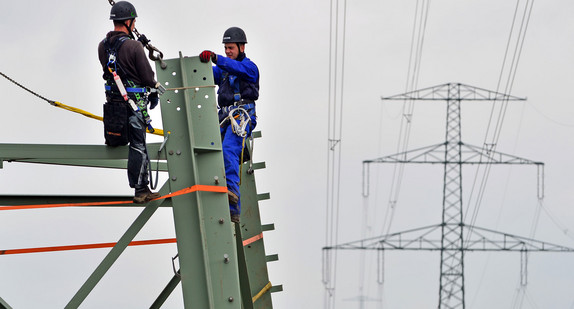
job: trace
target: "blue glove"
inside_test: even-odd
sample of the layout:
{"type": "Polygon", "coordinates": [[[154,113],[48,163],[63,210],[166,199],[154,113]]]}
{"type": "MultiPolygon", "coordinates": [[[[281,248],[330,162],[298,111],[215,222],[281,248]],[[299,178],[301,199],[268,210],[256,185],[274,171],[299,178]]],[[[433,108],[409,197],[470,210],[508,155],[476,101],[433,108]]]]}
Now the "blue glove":
{"type": "Polygon", "coordinates": [[[154,109],[159,103],[159,97],[157,92],[153,92],[148,95],[149,105],[150,103],[150,109],[154,109]]]}

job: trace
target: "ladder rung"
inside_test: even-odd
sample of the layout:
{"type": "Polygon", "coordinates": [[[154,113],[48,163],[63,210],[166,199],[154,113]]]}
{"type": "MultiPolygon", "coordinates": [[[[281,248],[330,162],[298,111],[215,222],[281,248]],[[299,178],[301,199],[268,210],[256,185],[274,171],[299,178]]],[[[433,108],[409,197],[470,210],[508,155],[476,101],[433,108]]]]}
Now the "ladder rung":
{"type": "Polygon", "coordinates": [[[266,258],[266,262],[271,262],[280,260],[279,259],[278,254],[275,254],[271,255],[267,255],[266,258]]]}
{"type": "Polygon", "coordinates": [[[258,201],[265,200],[271,199],[270,198],[270,193],[261,193],[263,194],[258,194],[257,197],[258,201]]]}

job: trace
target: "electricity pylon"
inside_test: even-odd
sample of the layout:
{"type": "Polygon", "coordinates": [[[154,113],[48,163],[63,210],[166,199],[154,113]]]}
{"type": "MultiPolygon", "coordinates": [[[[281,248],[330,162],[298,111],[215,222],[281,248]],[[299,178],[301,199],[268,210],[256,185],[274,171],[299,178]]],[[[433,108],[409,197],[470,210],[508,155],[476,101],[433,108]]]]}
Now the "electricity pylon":
{"type": "MultiPolygon", "coordinates": [[[[458,83],[448,83],[381,99],[386,100],[418,100],[447,101],[446,142],[375,159],[362,161],[368,184],[368,166],[373,163],[395,163],[444,164],[444,174],[442,220],[440,224],[404,231],[323,248],[325,250],[352,249],[385,250],[419,250],[440,251],[441,255],[440,274],[439,309],[465,308],[464,263],[465,251],[511,251],[520,252],[523,257],[529,252],[543,251],[548,252],[574,252],[574,249],[465,224],[463,220],[462,195],[462,166],[466,164],[505,164],[536,165],[538,169],[538,195],[541,199],[543,195],[542,179],[544,163],[530,160],[463,143],[461,139],[461,101],[512,101],[525,99],[458,83]],[[440,240],[436,239],[439,230],[440,240]]],[[[522,269],[526,268],[526,259],[522,258],[522,269]]]]}

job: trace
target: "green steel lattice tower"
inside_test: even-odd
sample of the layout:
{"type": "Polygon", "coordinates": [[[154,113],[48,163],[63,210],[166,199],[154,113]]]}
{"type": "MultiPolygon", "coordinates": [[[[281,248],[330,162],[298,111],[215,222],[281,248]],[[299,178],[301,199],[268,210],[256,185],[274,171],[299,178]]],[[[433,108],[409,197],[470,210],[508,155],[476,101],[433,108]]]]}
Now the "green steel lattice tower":
{"type": "MultiPolygon", "coordinates": [[[[172,207],[177,243],[179,268],[176,272],[149,308],[160,308],[180,283],[185,308],[234,309],[272,309],[271,292],[282,291],[282,285],[273,286],[268,277],[267,263],[278,260],[278,255],[266,255],[263,243],[263,232],[273,230],[274,224],[261,225],[258,201],[268,199],[270,194],[258,194],[255,185],[254,170],[265,168],[265,162],[255,163],[248,161],[242,165],[242,208],[241,225],[230,222],[227,196],[223,193],[200,189],[206,186],[225,188],[225,171],[223,161],[211,64],[201,63],[197,57],[184,57],[180,54],[179,58],[166,60],[165,65],[156,60],[158,80],[169,89],[162,97],[161,109],[164,127],[164,142],[147,144],[153,168],[168,173],[168,178],[159,191],[163,196],[188,188],[199,188],[194,191],[164,199],[152,201],[145,205],[141,213],[69,302],[65,308],[72,309],[79,307],[159,207],[172,207]]],[[[111,148],[104,145],[38,145],[0,144],[0,169],[4,161],[119,169],[126,169],[128,146],[111,148]]],[[[107,196],[5,196],[0,196],[0,206],[27,205],[37,203],[64,203],[106,201],[117,201],[119,197],[107,196]]],[[[0,299],[0,308],[10,308],[8,298],[0,299]]],[[[255,138],[262,136],[260,132],[253,132],[255,138]]],[[[0,280],[9,280],[4,276],[0,280]]]]}

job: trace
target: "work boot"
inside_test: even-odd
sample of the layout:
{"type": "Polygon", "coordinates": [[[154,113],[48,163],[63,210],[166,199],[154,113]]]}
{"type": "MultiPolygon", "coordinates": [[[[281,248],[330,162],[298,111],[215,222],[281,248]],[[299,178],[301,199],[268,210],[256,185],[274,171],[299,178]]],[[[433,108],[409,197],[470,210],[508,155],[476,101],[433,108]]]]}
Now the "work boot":
{"type": "Polygon", "coordinates": [[[233,192],[228,190],[228,199],[230,204],[233,205],[237,205],[239,201],[239,198],[237,194],[233,193],[233,192]]]}
{"type": "Polygon", "coordinates": [[[135,191],[135,195],[133,199],[133,202],[137,204],[143,204],[148,202],[154,199],[161,197],[162,196],[158,193],[151,192],[151,191],[147,186],[145,187],[140,189],[136,189],[135,191]]]}

